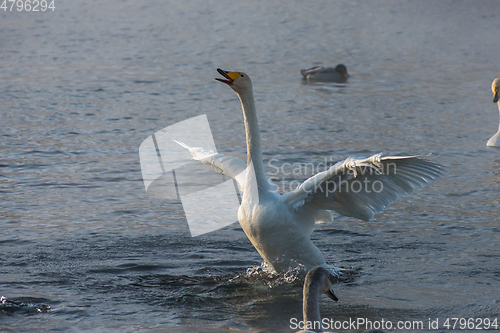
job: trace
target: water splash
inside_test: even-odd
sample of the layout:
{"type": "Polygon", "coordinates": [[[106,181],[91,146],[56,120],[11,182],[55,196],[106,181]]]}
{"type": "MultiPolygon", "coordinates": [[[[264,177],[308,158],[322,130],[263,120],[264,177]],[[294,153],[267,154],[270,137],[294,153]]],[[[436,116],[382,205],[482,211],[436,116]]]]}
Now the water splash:
{"type": "Polygon", "coordinates": [[[295,267],[290,269],[283,274],[278,273],[271,268],[265,261],[259,266],[253,266],[247,269],[245,273],[237,275],[228,281],[231,282],[238,280],[243,280],[244,282],[252,284],[257,283],[263,283],[270,288],[273,288],[281,285],[290,284],[303,283],[303,279],[306,273],[305,266],[299,264],[295,267]]]}

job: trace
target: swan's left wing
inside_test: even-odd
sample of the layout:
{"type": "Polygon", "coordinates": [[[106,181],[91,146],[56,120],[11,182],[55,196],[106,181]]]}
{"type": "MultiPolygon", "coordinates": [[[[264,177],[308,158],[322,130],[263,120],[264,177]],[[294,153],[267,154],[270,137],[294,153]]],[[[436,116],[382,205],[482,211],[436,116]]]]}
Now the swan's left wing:
{"type": "Polygon", "coordinates": [[[245,162],[237,157],[225,156],[219,153],[199,147],[191,147],[184,143],[176,140],[173,140],[178,144],[189,150],[194,160],[197,160],[206,165],[216,172],[225,174],[237,181],[240,190],[244,189],[245,171],[247,166],[245,162]]]}
{"type": "Polygon", "coordinates": [[[332,210],[340,214],[368,221],[374,214],[382,211],[404,194],[412,193],[414,189],[420,188],[441,177],[443,169],[437,164],[416,156],[406,156],[382,157],[381,153],[366,159],[359,159],[349,158],[344,161],[337,163],[325,171],[317,174],[304,181],[298,188],[283,197],[288,206],[296,210],[304,209],[323,210],[332,210]]]}

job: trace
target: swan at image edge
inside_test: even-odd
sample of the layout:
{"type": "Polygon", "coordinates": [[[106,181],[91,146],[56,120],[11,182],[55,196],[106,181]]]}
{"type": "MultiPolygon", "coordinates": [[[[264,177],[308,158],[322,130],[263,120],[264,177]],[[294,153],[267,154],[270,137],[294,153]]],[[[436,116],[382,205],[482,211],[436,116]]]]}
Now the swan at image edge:
{"type": "MultiPolygon", "coordinates": [[[[491,88],[494,96],[493,98],[493,102],[498,104],[499,112],[500,114],[500,101],[499,97],[500,91],[500,79],[496,78],[493,82],[491,88]]],[[[499,128],[497,133],[487,141],[487,146],[496,147],[500,147],[500,122],[499,124],[499,128]]]]}
{"type": "Polygon", "coordinates": [[[379,154],[366,158],[348,158],[317,174],[306,180],[292,192],[280,194],[275,185],[265,176],[252,84],[247,74],[233,71],[229,72],[218,69],[223,78],[216,79],[232,88],[239,96],[243,111],[247,145],[247,163],[237,158],[216,154],[199,147],[190,147],[188,142],[181,144],[191,152],[194,159],[210,166],[214,171],[222,172],[235,179],[243,192],[242,201],[238,211],[238,219],[243,230],[261,256],[274,271],[285,274],[289,269],[301,266],[307,271],[316,266],[321,266],[338,276],[341,269],[327,265],[321,252],[310,240],[316,221],[332,220],[330,211],[364,220],[368,220],[386,208],[400,197],[426,185],[443,175],[439,165],[416,156],[403,156],[383,157],[379,154]],[[377,193],[366,188],[355,192],[346,190],[356,181],[362,184],[373,184],[378,183],[380,187],[377,193]]]}
{"type": "MultiPolygon", "coordinates": [[[[303,321],[305,330],[300,331],[296,333],[305,333],[322,332],[324,331],[322,325],[319,307],[319,298],[322,292],[335,301],[339,301],[331,289],[331,283],[329,277],[329,272],[325,269],[321,267],[315,267],[309,271],[306,276],[303,288],[303,321]]],[[[376,329],[372,329],[365,333],[384,333],[384,331],[376,329]]]]}
{"type": "Polygon", "coordinates": [[[346,66],[342,64],[338,64],[335,68],[329,67],[322,67],[318,66],[307,69],[301,69],[300,72],[305,80],[312,81],[330,81],[340,83],[346,82],[346,81],[349,76],[346,66]]]}

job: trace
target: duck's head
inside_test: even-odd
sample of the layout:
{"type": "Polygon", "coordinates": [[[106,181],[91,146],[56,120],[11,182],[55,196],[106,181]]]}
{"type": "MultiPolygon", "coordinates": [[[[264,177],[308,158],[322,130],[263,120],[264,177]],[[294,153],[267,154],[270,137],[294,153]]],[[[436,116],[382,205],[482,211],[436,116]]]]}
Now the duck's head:
{"type": "Polygon", "coordinates": [[[492,86],[492,91],[494,96],[493,101],[495,103],[497,103],[499,99],[500,89],[500,79],[498,78],[497,78],[493,81],[492,86]]]}
{"type": "Polygon", "coordinates": [[[336,71],[340,74],[346,77],[350,76],[349,75],[347,71],[347,70],[346,66],[342,64],[338,64],[335,68],[336,71]]]}
{"type": "Polygon", "coordinates": [[[217,70],[219,74],[220,74],[224,77],[215,79],[219,81],[225,83],[229,86],[236,92],[239,94],[247,92],[252,91],[252,84],[250,78],[246,73],[234,71],[225,71],[219,68],[217,70]]]}

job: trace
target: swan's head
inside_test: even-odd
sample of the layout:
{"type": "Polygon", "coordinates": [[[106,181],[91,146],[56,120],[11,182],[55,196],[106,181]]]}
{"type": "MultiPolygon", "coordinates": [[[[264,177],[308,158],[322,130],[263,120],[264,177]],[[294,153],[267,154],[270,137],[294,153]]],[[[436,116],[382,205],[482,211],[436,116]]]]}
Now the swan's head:
{"type": "Polygon", "coordinates": [[[225,78],[215,78],[219,81],[225,83],[231,87],[234,91],[240,94],[252,91],[252,84],[249,76],[243,72],[231,71],[225,71],[221,69],[216,70],[225,78]]]}
{"type": "Polygon", "coordinates": [[[330,273],[324,268],[319,266],[312,269],[307,273],[305,281],[305,286],[317,285],[319,286],[319,290],[323,292],[330,298],[335,301],[339,301],[338,300],[331,288],[331,282],[329,278],[330,273]]]}
{"type": "Polygon", "coordinates": [[[342,64],[338,64],[335,68],[336,71],[340,74],[347,77],[350,75],[348,74],[346,66],[342,64]]]}
{"type": "Polygon", "coordinates": [[[492,91],[494,95],[493,102],[496,103],[497,103],[499,99],[500,89],[500,79],[498,78],[497,78],[493,81],[492,86],[492,91]]]}

